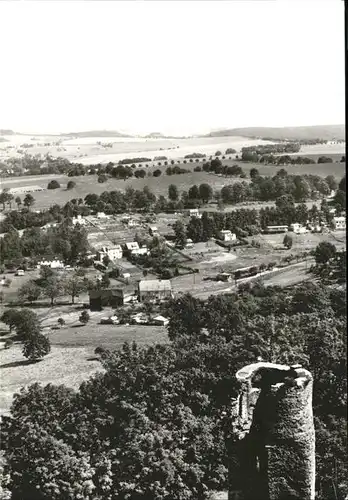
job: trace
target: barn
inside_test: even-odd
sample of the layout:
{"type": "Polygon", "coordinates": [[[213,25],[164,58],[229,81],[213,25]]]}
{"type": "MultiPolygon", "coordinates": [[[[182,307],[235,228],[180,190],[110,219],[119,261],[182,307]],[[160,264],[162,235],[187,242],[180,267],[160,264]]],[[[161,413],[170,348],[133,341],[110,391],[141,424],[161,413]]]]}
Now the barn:
{"type": "Polygon", "coordinates": [[[147,300],[162,300],[167,299],[173,297],[171,281],[158,279],[159,280],[143,280],[139,281],[138,286],[138,299],[140,303],[147,300]]]}

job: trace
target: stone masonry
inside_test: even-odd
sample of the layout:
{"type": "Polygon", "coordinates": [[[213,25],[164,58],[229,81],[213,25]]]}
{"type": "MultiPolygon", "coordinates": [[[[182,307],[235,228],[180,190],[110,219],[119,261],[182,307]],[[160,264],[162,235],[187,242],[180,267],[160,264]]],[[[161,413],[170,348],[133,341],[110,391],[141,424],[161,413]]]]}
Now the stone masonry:
{"type": "Polygon", "coordinates": [[[241,385],[241,393],[234,405],[234,412],[238,422],[230,448],[230,475],[229,500],[314,500],[315,492],[315,438],[312,407],[312,375],[299,365],[287,366],[264,362],[259,362],[246,366],[235,374],[241,385]]]}

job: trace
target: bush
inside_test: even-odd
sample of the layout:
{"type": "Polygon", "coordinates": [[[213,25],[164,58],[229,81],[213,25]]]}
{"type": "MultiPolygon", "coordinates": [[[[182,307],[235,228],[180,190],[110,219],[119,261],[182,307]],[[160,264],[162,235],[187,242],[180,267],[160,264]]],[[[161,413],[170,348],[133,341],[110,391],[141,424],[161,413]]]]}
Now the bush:
{"type": "Polygon", "coordinates": [[[202,167],[201,166],[197,166],[194,168],[194,172],[201,172],[202,171],[202,167]]]}
{"type": "Polygon", "coordinates": [[[13,344],[13,340],[9,339],[7,339],[4,345],[5,350],[6,349],[9,349],[13,344]]]}
{"type": "Polygon", "coordinates": [[[49,182],[47,186],[47,189],[55,189],[60,188],[60,185],[58,181],[57,180],[53,180],[49,182]]]}
{"type": "Polygon", "coordinates": [[[174,277],[174,273],[171,269],[165,268],[161,273],[161,277],[164,279],[172,279],[174,277]]]}
{"type": "Polygon", "coordinates": [[[67,189],[70,190],[76,187],[76,182],[75,182],[71,180],[67,183],[67,189]]]}
{"type": "Polygon", "coordinates": [[[99,175],[98,176],[98,183],[102,183],[106,182],[108,178],[106,174],[101,174],[99,175]]]}
{"type": "Polygon", "coordinates": [[[161,174],[162,173],[161,170],[158,169],[154,171],[153,174],[154,177],[159,177],[161,174]]]}
{"type": "Polygon", "coordinates": [[[287,234],[284,237],[283,241],[283,245],[288,249],[291,249],[293,244],[293,240],[291,236],[287,234]]]}
{"type": "Polygon", "coordinates": [[[90,316],[87,311],[83,311],[80,316],[79,319],[80,322],[85,325],[86,324],[87,324],[90,318],[90,316]]]}
{"type": "Polygon", "coordinates": [[[50,340],[44,335],[40,334],[36,334],[31,336],[23,343],[23,355],[31,361],[37,361],[41,359],[49,353],[51,349],[50,340]]]}

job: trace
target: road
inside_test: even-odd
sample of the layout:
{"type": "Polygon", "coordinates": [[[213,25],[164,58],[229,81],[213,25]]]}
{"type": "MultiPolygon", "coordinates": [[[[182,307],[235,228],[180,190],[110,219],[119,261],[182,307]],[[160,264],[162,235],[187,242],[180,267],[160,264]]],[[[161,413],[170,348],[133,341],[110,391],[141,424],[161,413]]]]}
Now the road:
{"type": "MultiPolygon", "coordinates": [[[[306,272],[314,263],[314,259],[308,259],[307,262],[303,261],[298,263],[292,264],[284,268],[274,270],[269,272],[265,272],[256,276],[239,280],[237,286],[248,281],[254,281],[257,279],[261,279],[265,286],[287,286],[296,284],[308,280],[311,276],[306,272]]],[[[206,299],[211,295],[216,295],[224,293],[230,293],[236,291],[236,286],[233,282],[229,284],[225,283],[217,282],[215,288],[208,291],[206,290],[202,291],[193,289],[191,293],[194,296],[201,299],[206,299]]]]}

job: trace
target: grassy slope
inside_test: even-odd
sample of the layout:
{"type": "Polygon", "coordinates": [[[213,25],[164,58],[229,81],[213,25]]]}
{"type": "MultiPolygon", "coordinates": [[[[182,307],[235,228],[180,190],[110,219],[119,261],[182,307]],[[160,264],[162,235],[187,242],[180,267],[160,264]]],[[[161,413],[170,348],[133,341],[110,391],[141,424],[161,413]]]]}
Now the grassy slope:
{"type": "MultiPolygon", "coordinates": [[[[96,347],[101,346],[108,349],[118,349],[125,342],[134,340],[139,344],[163,343],[167,341],[166,331],[163,327],[99,325],[100,317],[109,313],[90,313],[91,321],[85,326],[79,326],[78,317],[81,311],[76,311],[75,306],[67,305],[36,310],[43,321],[44,330],[49,336],[52,347],[51,353],[41,362],[34,364],[27,364],[21,352],[21,344],[15,345],[8,350],[0,349],[0,372],[2,388],[0,400],[0,414],[8,411],[14,393],[19,391],[21,387],[37,382],[44,384],[50,383],[61,384],[76,388],[87,378],[97,371],[101,371],[101,365],[95,358],[94,351],[96,347]],[[48,330],[52,326],[57,324],[58,317],[63,317],[66,322],[66,326],[59,330],[48,330]]],[[[5,333],[0,340],[4,341],[7,337],[5,333]]]]}
{"type": "Polygon", "coordinates": [[[228,129],[213,132],[208,135],[212,137],[229,136],[260,137],[272,138],[276,140],[290,139],[297,140],[313,139],[320,138],[326,140],[341,139],[345,139],[345,129],[344,125],[320,125],[316,126],[288,127],[252,127],[228,129]]]}
{"type": "MultiPolygon", "coordinates": [[[[47,208],[54,203],[63,204],[74,198],[83,198],[90,193],[100,194],[105,191],[118,190],[124,191],[129,185],[135,189],[142,189],[147,186],[157,195],[167,196],[169,184],[175,184],[180,192],[188,189],[194,184],[208,183],[216,190],[220,189],[225,185],[242,180],[238,178],[227,178],[203,172],[193,172],[193,167],[201,164],[193,164],[181,165],[191,171],[187,174],[169,176],[164,174],[167,167],[149,167],[149,172],[159,168],[163,172],[160,177],[146,177],[142,179],[131,178],[126,180],[109,179],[106,183],[98,184],[96,175],[71,178],[64,176],[31,176],[16,178],[7,178],[2,180],[2,187],[15,187],[37,185],[46,188],[49,181],[55,178],[61,183],[62,187],[56,190],[48,190],[32,193],[36,201],[34,209],[47,208]],[[77,183],[76,187],[70,191],[66,191],[66,183],[72,179],[77,183]]],[[[325,164],[284,166],[289,174],[312,174],[319,175],[324,177],[331,174],[335,176],[338,180],[342,178],[345,172],[345,163],[334,163],[325,164]]],[[[251,168],[257,168],[262,175],[275,175],[277,171],[283,168],[270,165],[252,164],[247,164],[233,160],[223,160],[223,165],[239,164],[248,175],[251,168]]]]}

